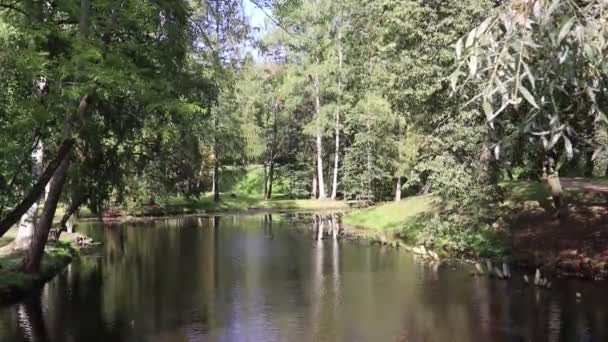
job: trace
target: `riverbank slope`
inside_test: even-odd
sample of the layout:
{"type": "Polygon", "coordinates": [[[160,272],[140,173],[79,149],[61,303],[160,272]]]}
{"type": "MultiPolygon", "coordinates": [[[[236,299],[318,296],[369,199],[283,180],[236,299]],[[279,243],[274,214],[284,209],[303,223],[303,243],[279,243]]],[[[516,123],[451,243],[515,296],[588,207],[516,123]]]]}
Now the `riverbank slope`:
{"type": "MultiPolygon", "coordinates": [[[[85,237],[77,233],[62,233],[59,241],[48,242],[42,261],[40,275],[34,276],[18,271],[23,257],[23,252],[4,254],[0,254],[0,304],[5,304],[17,301],[33,291],[33,290],[42,286],[60,272],[75,258],[79,255],[79,240],[85,237]]],[[[13,228],[0,239],[0,247],[4,247],[10,243],[16,234],[16,228],[13,228]]]]}
{"type": "MultiPolygon", "coordinates": [[[[502,184],[506,197],[505,206],[511,207],[511,215],[495,227],[496,235],[487,241],[483,248],[475,250],[475,244],[467,257],[474,254],[478,258],[495,258],[501,261],[506,260],[522,267],[531,268],[538,268],[558,276],[566,276],[590,279],[608,279],[608,204],[605,199],[608,192],[608,181],[586,181],[578,179],[564,179],[563,184],[567,201],[567,210],[559,215],[552,206],[550,195],[541,182],[522,182],[502,184]],[[486,253],[486,250],[501,251],[501,254],[486,253]]],[[[425,244],[424,228],[427,220],[436,209],[437,201],[427,196],[413,196],[400,202],[379,204],[370,208],[355,210],[345,215],[343,221],[347,226],[349,233],[376,241],[402,243],[413,247],[425,244]]],[[[433,248],[443,257],[463,257],[434,246],[425,246],[433,248]]]]}

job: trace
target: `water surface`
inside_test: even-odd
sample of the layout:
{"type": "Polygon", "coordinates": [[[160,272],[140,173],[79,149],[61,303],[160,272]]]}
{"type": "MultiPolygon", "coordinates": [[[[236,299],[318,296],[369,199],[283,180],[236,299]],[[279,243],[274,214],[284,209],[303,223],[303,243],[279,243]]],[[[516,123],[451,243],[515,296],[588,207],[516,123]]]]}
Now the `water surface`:
{"type": "MultiPolygon", "coordinates": [[[[509,282],[471,277],[466,270],[450,267],[432,268],[418,262],[407,252],[331,239],[331,233],[318,242],[316,226],[307,216],[302,220],[290,215],[258,215],[172,220],[135,226],[125,225],[108,228],[97,226],[83,227],[91,234],[104,241],[99,253],[74,263],[36,294],[19,303],[0,309],[0,341],[167,341],[473,341],[578,341],[587,334],[597,341],[608,341],[608,300],[605,283],[557,282],[551,292],[527,287],[518,278],[509,282]],[[577,301],[575,294],[582,292],[582,299],[577,301]]],[[[325,220],[325,235],[331,225],[325,220]]]]}

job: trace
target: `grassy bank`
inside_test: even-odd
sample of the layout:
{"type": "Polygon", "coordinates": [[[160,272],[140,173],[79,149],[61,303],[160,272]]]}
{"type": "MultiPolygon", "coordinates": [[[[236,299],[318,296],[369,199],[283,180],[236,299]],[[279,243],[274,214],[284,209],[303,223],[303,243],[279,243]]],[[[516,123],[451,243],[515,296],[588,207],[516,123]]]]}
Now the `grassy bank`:
{"type": "Polygon", "coordinates": [[[174,198],[164,200],[156,205],[149,205],[128,209],[123,214],[135,216],[165,216],[189,214],[197,214],[231,212],[254,210],[313,210],[348,209],[348,205],[342,201],[322,201],[307,199],[278,199],[264,200],[263,198],[255,196],[236,196],[224,195],[219,202],[215,202],[210,195],[196,199],[174,198]]]}
{"type": "Polygon", "coordinates": [[[70,242],[60,241],[51,244],[46,248],[41,267],[41,272],[39,277],[35,277],[18,271],[23,255],[19,253],[6,256],[0,257],[0,303],[5,303],[17,300],[31,291],[35,288],[43,285],[44,283],[52,278],[70,263],[73,258],[77,253],[75,249],[71,247],[70,242]]]}
{"type": "Polygon", "coordinates": [[[383,203],[372,207],[353,211],[347,214],[343,218],[343,222],[350,228],[351,233],[373,239],[390,240],[400,239],[408,243],[415,243],[421,227],[420,215],[431,212],[434,208],[436,200],[433,196],[413,196],[398,202],[383,203]]]}

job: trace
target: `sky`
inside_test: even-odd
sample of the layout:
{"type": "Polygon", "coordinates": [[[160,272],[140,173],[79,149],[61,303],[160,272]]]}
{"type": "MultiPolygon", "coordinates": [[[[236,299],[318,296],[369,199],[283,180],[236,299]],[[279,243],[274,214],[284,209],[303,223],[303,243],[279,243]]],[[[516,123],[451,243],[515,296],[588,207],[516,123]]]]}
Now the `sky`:
{"type": "MultiPolygon", "coordinates": [[[[253,27],[257,27],[261,30],[257,34],[254,30],[254,36],[257,38],[261,37],[265,29],[266,24],[268,21],[266,14],[259,8],[255,4],[248,0],[244,0],[245,12],[248,17],[249,17],[250,23],[253,27]]],[[[256,49],[252,46],[248,46],[247,50],[252,52],[256,61],[260,61],[261,57],[256,49]]],[[[266,13],[270,13],[268,9],[266,13]]]]}

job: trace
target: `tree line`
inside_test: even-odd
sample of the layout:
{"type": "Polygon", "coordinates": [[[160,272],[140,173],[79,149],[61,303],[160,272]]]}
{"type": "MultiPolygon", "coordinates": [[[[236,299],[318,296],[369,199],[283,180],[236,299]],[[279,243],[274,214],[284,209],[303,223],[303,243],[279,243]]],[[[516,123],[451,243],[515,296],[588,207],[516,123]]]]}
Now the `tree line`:
{"type": "Polygon", "coordinates": [[[11,247],[28,251],[22,268],[36,274],[59,204],[65,209],[62,224],[83,205],[100,216],[107,208],[134,204],[153,204],[167,196],[198,198],[208,192],[219,202],[222,194],[221,174],[228,166],[263,165],[262,195],[268,200],[279,194],[295,198],[342,199],[372,202],[431,192],[441,200],[440,214],[430,217],[426,231],[428,244],[449,240],[452,249],[464,249],[480,240],[477,231],[486,229],[500,217],[503,198],[500,182],[547,178],[557,207],[562,205],[558,174],[606,175],[605,148],[606,16],[603,1],[570,1],[520,0],[504,2],[481,0],[444,1],[381,0],[364,2],[348,0],[249,1],[268,17],[266,28],[252,28],[245,13],[245,1],[180,0],[24,1],[1,1],[0,6],[0,133],[2,156],[0,163],[0,235],[19,223],[18,237],[11,247]]]}

